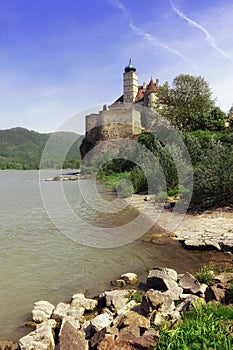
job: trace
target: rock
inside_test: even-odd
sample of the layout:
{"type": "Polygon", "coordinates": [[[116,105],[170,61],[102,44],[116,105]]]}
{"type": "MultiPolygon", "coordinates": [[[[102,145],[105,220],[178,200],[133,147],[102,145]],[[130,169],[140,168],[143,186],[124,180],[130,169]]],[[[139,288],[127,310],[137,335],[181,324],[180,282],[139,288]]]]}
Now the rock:
{"type": "Polygon", "coordinates": [[[45,321],[50,318],[52,314],[55,307],[55,306],[47,301],[42,301],[39,301],[34,304],[34,307],[32,311],[32,320],[40,323],[45,321]]]}
{"type": "Polygon", "coordinates": [[[47,324],[41,323],[37,328],[36,330],[23,337],[19,340],[19,346],[21,350],[30,350],[34,349],[39,350],[53,350],[55,347],[54,338],[54,334],[52,328],[47,324]]]}
{"type": "Polygon", "coordinates": [[[135,350],[135,349],[131,344],[130,346],[130,342],[126,340],[115,340],[109,337],[107,337],[98,345],[97,349],[100,350],[135,350]]]}
{"type": "Polygon", "coordinates": [[[55,308],[52,315],[52,318],[58,321],[62,321],[64,317],[66,317],[68,313],[69,307],[70,309],[70,304],[65,304],[67,303],[60,302],[55,308]]]}
{"type": "Polygon", "coordinates": [[[0,350],[18,350],[19,348],[18,344],[13,342],[13,341],[6,340],[4,341],[0,341],[0,350]]]}
{"type": "Polygon", "coordinates": [[[105,313],[101,314],[92,319],[90,322],[92,326],[95,330],[95,331],[99,331],[106,327],[110,326],[113,321],[113,316],[109,314],[105,313]]]}
{"type": "Polygon", "coordinates": [[[84,294],[80,293],[78,294],[74,294],[72,297],[71,306],[79,307],[83,307],[86,310],[94,310],[96,307],[98,303],[97,300],[93,299],[89,299],[84,296],[84,294]]]}
{"type": "Polygon", "coordinates": [[[121,287],[121,288],[125,286],[126,284],[125,280],[121,279],[116,279],[118,280],[113,280],[112,279],[111,284],[116,287],[121,287]]]}
{"type": "Polygon", "coordinates": [[[201,283],[192,275],[188,272],[187,271],[179,281],[179,286],[184,289],[184,293],[189,293],[196,294],[200,292],[201,292],[201,283]]]}
{"type": "Polygon", "coordinates": [[[151,270],[147,278],[147,285],[149,289],[153,289],[162,291],[163,292],[167,291],[169,289],[175,288],[178,286],[176,280],[177,282],[177,274],[175,270],[163,268],[157,268],[152,270],[151,270]]]}
{"type": "Polygon", "coordinates": [[[119,315],[123,315],[125,314],[133,308],[137,306],[138,305],[135,300],[131,300],[131,301],[127,303],[124,307],[117,311],[118,316],[119,315]]]}
{"type": "Polygon", "coordinates": [[[212,301],[223,302],[225,299],[225,290],[217,287],[218,286],[214,285],[206,289],[205,296],[206,303],[207,302],[212,301]]]}
{"type": "Polygon", "coordinates": [[[88,350],[88,343],[85,339],[85,334],[83,331],[79,331],[75,328],[74,328],[72,324],[67,320],[64,324],[59,338],[60,342],[60,350],[88,350]]]}
{"type": "Polygon", "coordinates": [[[74,328],[77,330],[80,329],[80,325],[79,321],[71,316],[65,316],[62,321],[60,328],[60,330],[59,335],[60,335],[64,326],[66,322],[69,322],[72,326],[74,328]]]}
{"type": "Polygon", "coordinates": [[[132,292],[132,290],[114,290],[110,291],[105,291],[106,306],[117,311],[123,308],[128,302],[130,295],[132,292]]]}
{"type": "Polygon", "coordinates": [[[93,348],[103,340],[105,336],[107,331],[106,328],[104,328],[94,334],[90,341],[90,344],[92,348],[93,348]]]}
{"type": "Polygon", "coordinates": [[[81,319],[82,321],[82,317],[85,311],[86,310],[82,307],[72,305],[61,302],[61,303],[58,304],[54,310],[52,316],[52,318],[59,322],[63,322],[62,321],[65,317],[70,316],[76,320],[80,321],[81,319]]]}
{"type": "Polygon", "coordinates": [[[150,328],[150,321],[145,317],[141,315],[134,311],[129,311],[124,317],[122,320],[122,324],[125,326],[136,326],[141,328],[145,330],[150,328]]]}
{"type": "Polygon", "coordinates": [[[138,326],[133,325],[125,327],[120,330],[119,339],[124,340],[132,340],[136,338],[140,337],[140,328],[138,326]]]}
{"type": "Polygon", "coordinates": [[[138,282],[138,278],[136,274],[134,273],[126,273],[122,275],[121,274],[121,279],[123,279],[126,283],[127,284],[133,285],[137,283],[138,282]]]}
{"type": "Polygon", "coordinates": [[[134,347],[134,348],[142,350],[153,350],[156,345],[157,347],[158,341],[158,336],[154,334],[147,334],[149,335],[144,335],[140,337],[134,339],[130,342],[134,347]]]}
{"type": "Polygon", "coordinates": [[[174,310],[175,306],[174,301],[167,295],[161,292],[156,290],[151,289],[145,293],[141,304],[141,309],[146,313],[152,312],[154,309],[159,310],[167,310],[167,312],[174,310]]]}

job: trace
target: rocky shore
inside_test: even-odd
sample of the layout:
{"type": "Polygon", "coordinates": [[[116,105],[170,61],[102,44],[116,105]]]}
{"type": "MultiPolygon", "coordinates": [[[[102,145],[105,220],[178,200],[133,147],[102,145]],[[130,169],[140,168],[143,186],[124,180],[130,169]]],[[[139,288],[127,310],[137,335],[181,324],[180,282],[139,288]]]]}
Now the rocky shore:
{"type": "Polygon", "coordinates": [[[149,271],[145,282],[139,283],[136,273],[124,273],[118,280],[112,281],[114,289],[105,291],[94,298],[86,298],[83,293],[74,294],[69,303],[61,302],[55,305],[43,300],[35,302],[31,315],[33,320],[27,324],[34,329],[16,343],[8,342],[0,342],[0,350],[60,350],[112,350],[155,349],[158,343],[162,325],[166,322],[170,327],[174,327],[181,319],[181,314],[191,306],[211,302],[225,302],[229,297],[229,287],[233,280],[233,273],[227,272],[215,275],[213,270],[213,281],[210,286],[204,283],[200,283],[193,275],[188,272],[181,274],[172,269],[157,267],[149,271]]]}
{"type": "Polygon", "coordinates": [[[158,233],[163,234],[164,237],[168,236],[183,243],[186,248],[197,249],[215,249],[221,251],[233,253],[233,210],[230,208],[222,208],[206,211],[199,213],[187,213],[174,232],[167,232],[166,227],[173,214],[173,220],[180,215],[178,213],[172,214],[171,207],[170,209],[168,204],[165,209],[161,210],[161,207],[156,207],[153,198],[143,195],[135,194],[129,199],[128,203],[141,212],[149,219],[155,222],[154,229],[149,232],[148,234],[152,239],[157,237],[158,233]],[[157,221],[158,212],[160,213],[159,217],[157,221]]]}

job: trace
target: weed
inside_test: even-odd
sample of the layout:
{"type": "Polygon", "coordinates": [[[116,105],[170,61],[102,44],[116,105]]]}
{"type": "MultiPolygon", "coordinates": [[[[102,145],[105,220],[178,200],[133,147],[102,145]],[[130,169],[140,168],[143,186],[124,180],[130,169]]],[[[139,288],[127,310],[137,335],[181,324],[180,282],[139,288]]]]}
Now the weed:
{"type": "Polygon", "coordinates": [[[136,303],[141,303],[142,301],[142,295],[136,292],[134,292],[130,295],[129,300],[130,301],[134,300],[136,303]]]}
{"type": "Polygon", "coordinates": [[[208,264],[201,267],[195,274],[196,279],[201,283],[204,283],[208,285],[209,286],[213,284],[213,279],[214,281],[216,271],[216,267],[212,264],[208,264]]]}

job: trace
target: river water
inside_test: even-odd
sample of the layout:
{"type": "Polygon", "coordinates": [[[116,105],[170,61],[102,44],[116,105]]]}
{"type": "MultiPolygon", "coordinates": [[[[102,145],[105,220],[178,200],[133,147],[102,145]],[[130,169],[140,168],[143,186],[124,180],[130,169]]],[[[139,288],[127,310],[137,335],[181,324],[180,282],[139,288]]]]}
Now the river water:
{"type": "MultiPolygon", "coordinates": [[[[35,301],[42,300],[47,300],[55,304],[61,301],[67,302],[71,295],[78,291],[82,291],[89,295],[93,295],[109,287],[109,281],[117,277],[122,273],[131,271],[139,273],[142,279],[147,275],[141,271],[146,267],[161,266],[173,267],[180,272],[196,269],[202,264],[210,262],[214,256],[213,252],[186,251],[178,243],[168,242],[154,244],[140,240],[133,241],[122,246],[112,246],[109,242],[109,247],[101,248],[91,244],[85,245],[77,239],[70,239],[48,216],[48,211],[44,208],[41,196],[39,175],[39,171],[0,171],[1,192],[0,211],[1,215],[0,238],[0,257],[1,261],[0,276],[0,339],[9,339],[16,340],[29,331],[22,324],[30,319],[30,312],[35,301]]],[[[62,188],[69,203],[80,216],[83,222],[93,223],[87,227],[83,224],[75,229],[79,233],[78,237],[85,237],[90,231],[97,232],[97,227],[107,228],[124,226],[127,220],[137,217],[137,212],[129,206],[120,211],[119,215],[91,208],[89,204],[84,204],[77,181],[57,182],[44,182],[43,180],[54,176],[57,171],[51,170],[43,172],[41,181],[45,187],[42,192],[46,190],[50,193],[52,188],[55,209],[59,203],[56,195],[62,188]]],[[[109,201],[109,207],[115,198],[101,183],[98,188],[104,201],[109,201]]],[[[68,226],[66,211],[59,211],[59,225],[68,226]]],[[[90,180],[79,180],[86,189],[90,186],[90,180]]]]}

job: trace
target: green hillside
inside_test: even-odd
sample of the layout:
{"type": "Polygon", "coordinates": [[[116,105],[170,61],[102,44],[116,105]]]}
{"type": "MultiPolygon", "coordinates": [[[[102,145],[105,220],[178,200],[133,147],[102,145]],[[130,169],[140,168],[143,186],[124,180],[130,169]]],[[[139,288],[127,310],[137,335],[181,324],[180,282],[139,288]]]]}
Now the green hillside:
{"type": "Polygon", "coordinates": [[[52,134],[40,133],[22,128],[19,127],[6,130],[0,130],[0,169],[38,169],[40,165],[42,155],[46,145],[46,156],[43,162],[43,166],[55,168],[59,167],[70,168],[77,168],[81,159],[79,149],[80,144],[82,141],[83,137],[71,132],[57,132],[52,134]]]}

